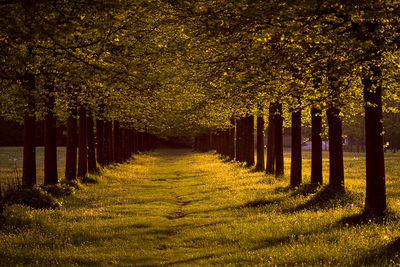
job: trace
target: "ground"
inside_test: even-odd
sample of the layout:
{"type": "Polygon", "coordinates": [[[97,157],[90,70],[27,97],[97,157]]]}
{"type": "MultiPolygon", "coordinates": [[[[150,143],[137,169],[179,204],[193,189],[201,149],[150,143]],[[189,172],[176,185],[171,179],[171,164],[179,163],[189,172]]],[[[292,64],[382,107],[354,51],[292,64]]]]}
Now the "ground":
{"type": "MultiPolygon", "coordinates": [[[[278,179],[244,167],[237,163],[227,162],[212,153],[196,153],[182,149],[160,149],[146,154],[137,155],[126,163],[112,166],[103,170],[98,184],[85,186],[74,195],[64,199],[62,208],[55,210],[33,210],[20,206],[7,207],[5,213],[8,217],[0,232],[0,265],[32,264],[43,265],[59,264],[66,265],[192,265],[196,266],[219,265],[276,265],[301,266],[342,265],[346,266],[375,265],[400,265],[400,222],[397,216],[400,212],[398,155],[387,155],[388,181],[388,200],[392,214],[382,220],[359,220],[363,202],[364,179],[363,158],[357,154],[345,154],[347,194],[331,199],[318,198],[323,190],[311,195],[307,188],[289,189],[287,176],[278,179]]],[[[309,155],[305,154],[304,173],[309,173],[309,155]]]]}

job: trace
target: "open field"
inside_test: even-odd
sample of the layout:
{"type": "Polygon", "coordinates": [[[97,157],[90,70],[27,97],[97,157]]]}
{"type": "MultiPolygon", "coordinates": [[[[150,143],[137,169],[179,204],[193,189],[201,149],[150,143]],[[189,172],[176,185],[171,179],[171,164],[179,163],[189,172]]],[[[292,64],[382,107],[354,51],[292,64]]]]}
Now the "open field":
{"type": "MultiPolygon", "coordinates": [[[[314,195],[304,196],[297,191],[287,189],[288,177],[277,179],[230,162],[226,163],[211,153],[193,153],[188,150],[161,149],[147,154],[135,156],[135,160],[105,169],[101,175],[99,184],[87,186],[75,195],[64,199],[64,205],[58,210],[39,211],[17,206],[6,207],[7,223],[0,232],[0,265],[33,264],[44,266],[58,263],[64,265],[193,265],[197,266],[218,265],[264,265],[313,266],[334,265],[349,266],[372,265],[400,265],[400,227],[399,174],[400,168],[398,155],[387,155],[388,197],[393,214],[384,221],[358,221],[357,216],[362,210],[364,179],[363,159],[354,154],[346,154],[346,183],[351,201],[335,202],[322,206],[311,205],[314,195]]],[[[310,163],[305,159],[305,174],[310,163]]]]}
{"type": "MultiPolygon", "coordinates": [[[[0,147],[0,183],[4,183],[8,181],[14,181],[21,178],[22,174],[23,158],[23,147],[0,147]]],[[[44,152],[44,147],[37,147],[36,152],[37,180],[39,184],[43,184],[44,152]]],[[[58,147],[57,150],[58,172],[59,178],[64,177],[66,151],[65,147],[58,147]]]]}

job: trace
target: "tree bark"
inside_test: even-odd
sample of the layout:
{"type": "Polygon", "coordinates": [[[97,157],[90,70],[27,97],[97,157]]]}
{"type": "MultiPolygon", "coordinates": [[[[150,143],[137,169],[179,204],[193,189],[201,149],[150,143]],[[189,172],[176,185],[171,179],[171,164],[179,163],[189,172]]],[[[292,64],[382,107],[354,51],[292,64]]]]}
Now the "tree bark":
{"type": "Polygon", "coordinates": [[[94,122],[93,113],[89,112],[87,119],[87,128],[88,154],[88,172],[91,173],[95,173],[97,172],[96,159],[95,138],[94,133],[94,122]]]}
{"type": "Polygon", "coordinates": [[[135,130],[134,129],[130,129],[131,137],[131,154],[135,154],[136,152],[135,134],[135,130]]]}
{"type": "Polygon", "coordinates": [[[199,137],[197,136],[195,136],[194,145],[194,151],[199,151],[199,137]]]}
{"type": "Polygon", "coordinates": [[[223,131],[219,131],[218,134],[218,152],[220,155],[224,155],[224,133],[223,131]]]}
{"type": "Polygon", "coordinates": [[[132,139],[133,144],[133,153],[135,153],[135,155],[138,151],[138,134],[136,130],[134,128],[132,131],[133,138],[132,136],[133,140],[132,139]]]}
{"type": "Polygon", "coordinates": [[[339,189],[340,190],[344,190],[344,177],[343,154],[342,126],[342,121],[340,117],[340,109],[332,107],[326,111],[328,122],[329,148],[329,181],[329,185],[339,189]]]}
{"type": "Polygon", "coordinates": [[[266,173],[269,174],[274,174],[275,172],[275,116],[276,108],[274,104],[275,103],[270,103],[269,109],[268,124],[267,133],[268,137],[267,142],[267,154],[266,173]]]}
{"type": "Polygon", "coordinates": [[[97,155],[97,162],[102,166],[104,166],[104,121],[101,119],[96,119],[96,131],[97,155]]]}
{"type": "Polygon", "coordinates": [[[120,140],[119,147],[120,149],[119,154],[119,158],[121,163],[125,161],[128,157],[127,156],[128,152],[127,151],[127,146],[126,133],[124,128],[120,128],[120,140]]]}
{"type": "Polygon", "coordinates": [[[265,169],[264,149],[264,119],[262,115],[258,115],[260,116],[257,116],[257,162],[256,169],[260,171],[264,171],[265,169]]]}
{"type": "Polygon", "coordinates": [[[228,129],[223,131],[223,155],[226,157],[230,156],[229,155],[229,131],[228,129]]]}
{"type": "Polygon", "coordinates": [[[87,174],[88,151],[87,148],[87,124],[86,109],[82,104],[79,108],[79,132],[78,130],[79,138],[79,148],[78,167],[78,171],[77,176],[80,177],[85,177],[87,174]]]}
{"type": "Polygon", "coordinates": [[[77,111],[75,107],[70,109],[70,114],[67,119],[67,140],[66,155],[66,159],[65,176],[68,181],[71,181],[76,180],[77,156],[77,121],[76,117],[77,115],[77,111]]]}
{"type": "Polygon", "coordinates": [[[371,64],[372,75],[363,79],[364,88],[365,116],[365,133],[366,155],[366,188],[365,211],[366,213],[380,216],[384,214],[387,208],[386,201],[385,175],[384,156],[384,148],[382,114],[382,90],[381,83],[379,80],[381,76],[381,70],[379,66],[372,66],[371,64]]]}
{"type": "Polygon", "coordinates": [[[275,121],[275,165],[275,175],[276,177],[284,175],[284,166],[283,145],[283,125],[282,108],[282,104],[278,103],[277,104],[277,110],[274,121],[275,121]]]}
{"type": "Polygon", "coordinates": [[[200,152],[206,152],[210,150],[210,135],[208,134],[204,134],[200,136],[199,139],[200,152]]]}
{"type": "Polygon", "coordinates": [[[291,147],[291,167],[290,186],[295,187],[299,186],[302,182],[302,154],[301,131],[301,111],[292,112],[292,124],[291,147]]]}
{"type": "Polygon", "coordinates": [[[109,156],[109,164],[113,163],[115,162],[114,153],[114,147],[113,130],[113,121],[108,121],[107,123],[108,139],[109,137],[108,144],[109,148],[108,149],[109,153],[108,158],[109,156]]]}
{"type": "Polygon", "coordinates": [[[110,130],[109,132],[110,122],[108,121],[104,121],[104,135],[103,133],[104,141],[104,148],[103,146],[104,151],[103,155],[104,165],[106,165],[110,164],[110,143],[109,145],[110,139],[110,130]]]}
{"type": "Polygon", "coordinates": [[[214,150],[216,150],[217,141],[216,138],[217,140],[217,135],[216,133],[212,133],[211,136],[211,148],[214,150]]]}
{"type": "Polygon", "coordinates": [[[31,187],[36,184],[36,159],[35,132],[36,124],[34,115],[26,114],[24,118],[24,141],[23,164],[23,169],[22,184],[25,186],[31,187]]]}
{"type": "Polygon", "coordinates": [[[245,161],[244,154],[244,149],[245,144],[244,137],[244,133],[243,127],[244,129],[244,124],[243,122],[244,118],[240,118],[236,120],[236,160],[240,162],[244,162],[245,161]]]}
{"type": "MultiPolygon", "coordinates": [[[[141,132],[137,132],[137,137],[138,151],[143,152],[143,133],[141,132]]],[[[200,146],[200,143],[199,144],[200,146]]]]}
{"type": "Polygon", "coordinates": [[[126,128],[123,129],[124,133],[124,140],[125,140],[123,148],[124,148],[125,154],[125,160],[128,160],[131,156],[132,152],[131,135],[131,130],[126,128]]]}
{"type": "Polygon", "coordinates": [[[243,162],[243,127],[242,118],[240,118],[236,120],[236,160],[240,162],[243,162]]]}
{"type": "Polygon", "coordinates": [[[36,184],[36,155],[35,134],[36,122],[34,113],[35,109],[35,104],[34,99],[32,96],[32,92],[35,87],[35,78],[33,74],[27,73],[22,77],[22,83],[26,92],[26,98],[28,106],[24,118],[24,139],[23,162],[23,166],[22,183],[24,186],[31,187],[36,184]]]}
{"type": "Polygon", "coordinates": [[[143,136],[144,138],[144,150],[147,151],[150,149],[149,146],[149,135],[146,131],[143,136]]]}
{"type": "Polygon", "coordinates": [[[247,166],[251,166],[255,164],[254,153],[254,116],[252,115],[247,115],[244,119],[244,145],[243,143],[245,153],[244,158],[245,161],[247,166]]]}
{"type": "Polygon", "coordinates": [[[56,118],[54,112],[55,103],[54,86],[54,81],[47,81],[46,86],[47,92],[47,97],[45,105],[46,107],[45,123],[44,140],[44,185],[54,185],[58,183],[57,159],[56,126],[56,118]]]}
{"type": "Polygon", "coordinates": [[[323,184],[322,171],[322,140],[321,136],[322,130],[322,111],[319,109],[313,108],[311,109],[312,131],[312,146],[311,169],[311,184],[323,184]]]}
{"type": "Polygon", "coordinates": [[[231,128],[229,129],[228,144],[228,156],[232,161],[235,157],[235,122],[234,118],[231,118],[231,128]]]}
{"type": "Polygon", "coordinates": [[[128,130],[124,128],[121,128],[121,142],[122,140],[121,147],[121,154],[122,162],[127,160],[128,158],[129,160],[130,152],[130,147],[128,130]]]}
{"type": "Polygon", "coordinates": [[[116,163],[120,163],[122,162],[121,153],[121,133],[119,121],[115,120],[114,121],[114,134],[113,136],[114,140],[113,145],[114,151],[113,149],[114,155],[114,159],[116,163]]]}

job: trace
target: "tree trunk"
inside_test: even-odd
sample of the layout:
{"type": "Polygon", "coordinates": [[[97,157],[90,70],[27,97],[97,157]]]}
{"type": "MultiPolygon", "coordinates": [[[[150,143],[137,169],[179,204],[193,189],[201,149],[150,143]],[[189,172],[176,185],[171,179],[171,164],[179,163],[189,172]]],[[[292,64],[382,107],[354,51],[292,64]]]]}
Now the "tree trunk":
{"type": "Polygon", "coordinates": [[[132,152],[131,147],[132,149],[131,138],[131,133],[130,129],[123,128],[124,134],[124,140],[125,140],[123,148],[124,148],[125,154],[124,160],[128,160],[131,156],[132,152]]]}
{"type": "Polygon", "coordinates": [[[323,184],[322,171],[322,140],[321,136],[322,130],[322,111],[319,109],[313,108],[311,109],[312,131],[312,146],[311,169],[311,183],[316,184],[323,184]]]}
{"type": "Polygon", "coordinates": [[[212,133],[211,136],[211,146],[212,150],[216,150],[217,141],[216,138],[217,140],[217,135],[216,133],[212,133]]]}
{"type": "Polygon", "coordinates": [[[71,181],[76,180],[77,157],[77,121],[76,117],[77,115],[77,111],[75,107],[70,110],[70,114],[67,119],[67,140],[66,155],[66,159],[65,176],[68,181],[71,181]]]}
{"type": "Polygon", "coordinates": [[[231,125],[232,125],[230,129],[229,128],[228,145],[228,156],[232,161],[235,157],[235,121],[232,117],[231,121],[231,125]]]}
{"type": "Polygon", "coordinates": [[[365,115],[365,133],[366,155],[366,189],[365,212],[371,214],[380,216],[383,215],[387,208],[386,203],[385,175],[384,156],[384,148],[382,114],[382,90],[381,83],[379,80],[381,76],[381,71],[379,66],[371,66],[373,73],[372,77],[363,78],[364,89],[365,115]]]}
{"type": "Polygon", "coordinates": [[[101,119],[96,119],[96,132],[97,150],[97,159],[98,163],[102,166],[104,166],[104,121],[101,119]]]}
{"type": "Polygon", "coordinates": [[[36,122],[34,113],[35,109],[35,104],[34,99],[32,96],[32,92],[35,87],[35,79],[34,74],[26,73],[22,79],[22,83],[26,91],[26,98],[28,105],[24,118],[24,139],[23,162],[23,166],[22,183],[24,186],[31,187],[36,184],[36,157],[35,134],[36,122]]]}
{"type": "Polygon", "coordinates": [[[77,176],[80,177],[85,177],[87,174],[88,153],[87,146],[87,124],[86,109],[82,104],[79,108],[79,132],[78,130],[79,136],[79,150],[78,167],[78,171],[77,176]]]}
{"type": "Polygon", "coordinates": [[[290,186],[295,187],[299,186],[302,182],[302,154],[301,131],[301,111],[292,112],[292,124],[291,147],[291,167],[290,186]]]}
{"type": "MultiPolygon", "coordinates": [[[[143,133],[141,132],[137,132],[137,137],[138,151],[142,152],[143,150],[143,133]]],[[[199,145],[200,147],[200,143],[199,141],[199,145]]]]}
{"type": "Polygon", "coordinates": [[[276,177],[284,175],[284,166],[283,145],[283,125],[282,108],[282,104],[278,103],[277,104],[277,112],[275,116],[276,116],[274,120],[275,122],[275,154],[275,175],[276,177]]]}
{"type": "Polygon", "coordinates": [[[244,129],[244,124],[243,122],[244,118],[238,118],[236,122],[236,160],[240,162],[244,162],[245,161],[244,156],[244,148],[245,144],[244,137],[244,132],[243,127],[244,129]]]}
{"type": "Polygon", "coordinates": [[[114,121],[114,134],[113,136],[114,140],[113,145],[114,151],[114,158],[115,162],[120,163],[122,162],[121,153],[121,134],[119,121],[115,120],[114,121]]]}
{"type": "Polygon", "coordinates": [[[199,137],[200,152],[206,152],[210,150],[210,135],[206,134],[204,134],[199,137]]]}
{"type": "Polygon", "coordinates": [[[31,187],[36,184],[36,157],[35,134],[35,130],[36,126],[35,119],[34,115],[26,114],[24,118],[24,141],[23,164],[23,169],[22,184],[25,186],[31,187]]]}
{"type": "Polygon", "coordinates": [[[216,145],[216,150],[218,154],[222,154],[223,149],[222,138],[222,131],[218,131],[217,135],[216,138],[217,136],[216,145]]]}
{"type": "Polygon", "coordinates": [[[137,131],[133,129],[132,131],[133,137],[132,136],[133,140],[133,153],[135,153],[135,155],[138,151],[138,133],[137,131]]]}
{"type": "Polygon", "coordinates": [[[98,170],[97,171],[96,160],[95,139],[94,132],[94,121],[93,114],[91,111],[88,115],[87,120],[87,128],[88,154],[88,172],[91,173],[96,173],[98,170]]]}
{"type": "Polygon", "coordinates": [[[218,131],[216,134],[216,150],[217,154],[221,154],[222,147],[221,146],[221,131],[218,131]]]}
{"type": "Polygon", "coordinates": [[[106,126],[105,128],[107,132],[107,136],[108,140],[107,139],[108,151],[108,156],[107,154],[108,160],[108,164],[109,164],[113,163],[115,159],[114,160],[114,155],[113,150],[114,152],[113,141],[113,122],[111,121],[106,121],[106,126]]]}
{"type": "Polygon", "coordinates": [[[342,121],[340,117],[340,110],[336,108],[332,107],[326,111],[328,121],[329,149],[329,185],[337,188],[340,190],[344,190],[344,177],[343,154],[342,126],[342,121]]]}
{"type": "Polygon", "coordinates": [[[257,116],[257,162],[256,169],[260,171],[264,171],[265,169],[264,149],[264,119],[262,115],[258,115],[260,116],[257,116]]]}
{"type": "Polygon", "coordinates": [[[130,150],[129,137],[128,130],[124,128],[122,128],[121,131],[121,141],[122,139],[121,148],[121,153],[122,161],[126,161],[129,158],[130,154],[130,150]]]}
{"type": "Polygon", "coordinates": [[[195,136],[194,145],[194,151],[199,151],[199,137],[197,136],[195,136]]]}
{"type": "Polygon", "coordinates": [[[245,153],[244,158],[245,161],[247,166],[251,166],[255,164],[254,155],[254,116],[252,115],[247,115],[244,119],[244,145],[243,143],[245,153]]]}
{"type": "Polygon", "coordinates": [[[268,123],[267,134],[267,154],[266,173],[269,174],[274,174],[275,172],[275,115],[276,109],[275,105],[271,102],[269,109],[268,123]]]}
{"type": "Polygon", "coordinates": [[[229,131],[228,129],[223,131],[223,155],[226,157],[230,156],[229,155],[229,131]]]}
{"type": "Polygon", "coordinates": [[[46,86],[47,91],[46,108],[45,122],[44,141],[44,185],[53,185],[58,183],[57,159],[56,126],[56,118],[54,112],[55,103],[54,86],[54,81],[47,81],[46,86]]]}
{"type": "Polygon", "coordinates": [[[146,131],[144,134],[144,139],[145,151],[148,151],[150,149],[149,144],[149,135],[146,131]]]}
{"type": "Polygon", "coordinates": [[[110,122],[106,120],[105,122],[104,120],[104,131],[103,138],[104,136],[103,148],[104,152],[103,155],[104,165],[106,165],[110,164],[110,145],[109,143],[111,138],[110,135],[109,126],[110,128],[110,122]]]}
{"type": "Polygon", "coordinates": [[[135,136],[135,132],[134,129],[130,129],[131,147],[131,154],[135,154],[136,152],[135,136]]]}

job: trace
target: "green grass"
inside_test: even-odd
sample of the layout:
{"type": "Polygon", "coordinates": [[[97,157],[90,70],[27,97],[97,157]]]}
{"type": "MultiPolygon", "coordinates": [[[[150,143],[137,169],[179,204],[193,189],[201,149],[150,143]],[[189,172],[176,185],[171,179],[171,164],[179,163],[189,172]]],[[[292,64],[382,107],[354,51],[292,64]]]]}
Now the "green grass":
{"type": "MultiPolygon", "coordinates": [[[[367,220],[359,223],[358,216],[362,211],[365,180],[363,157],[354,153],[345,153],[346,188],[349,192],[338,196],[323,205],[315,205],[316,199],[325,199],[327,192],[321,191],[310,195],[307,187],[294,190],[287,189],[289,176],[277,179],[230,162],[225,163],[216,155],[209,153],[192,153],[188,150],[161,149],[148,154],[138,155],[127,163],[113,166],[104,170],[99,178],[101,183],[86,186],[76,194],[63,200],[64,204],[59,210],[33,210],[20,206],[6,207],[6,222],[0,232],[0,265],[76,265],[193,265],[198,266],[221,265],[321,266],[326,265],[356,266],[367,265],[400,265],[400,221],[397,217],[400,212],[399,155],[387,155],[388,200],[393,213],[383,220],[367,220]]],[[[304,171],[306,181],[309,171],[309,154],[305,154],[304,171]]],[[[286,155],[286,167],[290,158],[286,155]]],[[[327,168],[324,176],[327,180],[327,168]]]]}

